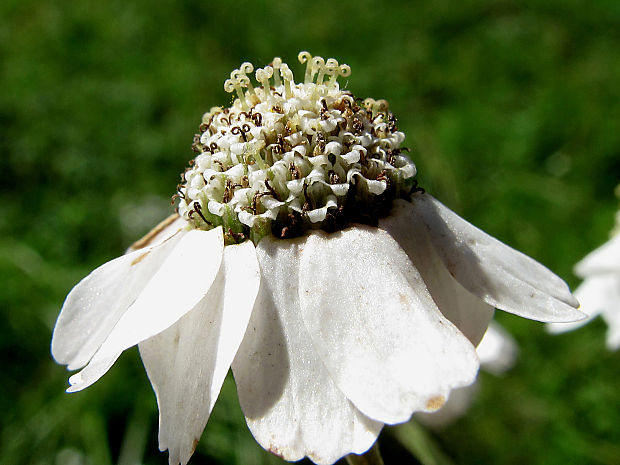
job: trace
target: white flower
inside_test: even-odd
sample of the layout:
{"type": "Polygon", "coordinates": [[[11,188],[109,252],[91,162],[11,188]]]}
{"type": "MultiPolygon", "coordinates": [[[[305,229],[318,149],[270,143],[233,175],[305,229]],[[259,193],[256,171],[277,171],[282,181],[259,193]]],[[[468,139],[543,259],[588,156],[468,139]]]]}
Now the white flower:
{"type": "Polygon", "coordinates": [[[554,323],[545,325],[550,333],[560,333],[578,328],[591,321],[599,315],[604,319],[608,326],[606,344],[608,349],[613,351],[620,348],[620,233],[619,235],[620,213],[616,218],[617,225],[612,238],[607,242],[589,254],[576,265],[574,270],[576,275],[583,278],[583,282],[576,288],[575,295],[581,304],[580,310],[588,315],[587,319],[571,323],[554,323]]]}
{"type": "Polygon", "coordinates": [[[349,453],[363,453],[373,444],[383,425],[407,421],[415,411],[434,411],[444,404],[451,390],[474,382],[479,364],[475,349],[497,307],[528,318],[545,321],[570,321],[583,317],[565,282],[541,265],[475,228],[414,184],[415,166],[401,152],[402,135],[384,101],[367,100],[363,110],[349,92],[339,90],[336,77],[350,73],[347,66],[302,53],[299,58],[308,62],[305,83],[295,85],[289,68],[279,59],[255,74],[262,87],[252,87],[246,74],[253,69],[248,63],[232,73],[226,87],[239,95],[230,109],[214,109],[205,116],[193,147],[199,152],[179,189],[179,213],[134,246],[135,250],[96,269],[69,293],[54,330],[52,353],[58,362],[81,371],[70,378],[70,391],[79,391],[100,379],[125,349],[137,344],[158,400],[160,412],[159,449],[169,451],[170,464],[187,463],[201,435],[231,365],[242,408],[253,436],[263,447],[289,461],[307,456],[317,464],[330,464],[349,453]]]}

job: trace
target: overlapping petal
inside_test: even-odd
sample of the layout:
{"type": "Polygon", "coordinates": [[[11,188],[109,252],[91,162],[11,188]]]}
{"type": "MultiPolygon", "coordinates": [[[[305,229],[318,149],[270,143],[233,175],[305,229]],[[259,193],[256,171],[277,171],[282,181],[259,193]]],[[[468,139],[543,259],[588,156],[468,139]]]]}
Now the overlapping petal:
{"type": "Polygon", "coordinates": [[[286,460],[295,461],[307,456],[318,464],[330,464],[349,453],[360,453],[371,447],[383,425],[367,417],[356,408],[335,385],[318,355],[301,317],[298,293],[299,261],[305,242],[304,238],[284,241],[265,237],[256,247],[261,269],[261,286],[245,337],[233,364],[233,369],[242,408],[255,439],[266,449],[286,460]]]}
{"type": "Polygon", "coordinates": [[[86,388],[99,379],[109,369],[124,350],[168,328],[189,311],[206,295],[220,268],[223,251],[223,230],[219,227],[209,231],[193,230],[184,234],[135,300],[121,316],[112,330],[82,371],[70,377],[69,381],[71,385],[67,391],[72,392],[86,388]]]}
{"type": "Polygon", "coordinates": [[[416,268],[420,273],[437,306],[446,317],[476,346],[481,340],[494,314],[494,307],[486,303],[460,285],[449,272],[433,247],[427,229],[416,213],[411,203],[403,200],[396,200],[390,215],[379,222],[379,227],[389,233],[405,251],[416,268]]]}
{"type": "Polygon", "coordinates": [[[435,410],[443,404],[452,388],[470,384],[475,378],[478,368],[478,360],[473,346],[453,324],[442,315],[429,293],[422,278],[398,243],[384,230],[360,225],[330,235],[320,232],[310,234],[303,248],[300,259],[299,295],[303,320],[314,345],[335,383],[363,413],[381,422],[396,423],[408,420],[415,410],[435,410]]]}
{"type": "Polygon", "coordinates": [[[159,428],[159,446],[161,451],[169,449],[169,465],[186,464],[193,452],[207,422],[230,366],[245,332],[259,287],[260,273],[254,246],[250,241],[241,244],[228,246],[224,249],[222,265],[216,278],[207,294],[194,308],[168,329],[140,343],[140,353],[157,397],[160,415],[159,428]]]}
{"type": "Polygon", "coordinates": [[[428,227],[430,241],[450,274],[464,287],[487,303],[500,309],[531,319],[542,321],[573,321],[583,318],[584,314],[577,310],[578,304],[564,281],[538,262],[500,242],[464,220],[428,194],[420,193],[412,196],[413,213],[428,227]]]}
{"type": "MultiPolygon", "coordinates": [[[[67,364],[69,369],[79,369],[87,363],[105,340],[124,313],[140,294],[146,285],[169,255],[185,232],[179,232],[173,237],[160,237],[158,244],[126,254],[106,263],[93,271],[72,289],[65,301],[55,326],[52,341],[52,354],[58,363],[67,364]]],[[[179,229],[167,231],[176,233],[179,229]]]]}

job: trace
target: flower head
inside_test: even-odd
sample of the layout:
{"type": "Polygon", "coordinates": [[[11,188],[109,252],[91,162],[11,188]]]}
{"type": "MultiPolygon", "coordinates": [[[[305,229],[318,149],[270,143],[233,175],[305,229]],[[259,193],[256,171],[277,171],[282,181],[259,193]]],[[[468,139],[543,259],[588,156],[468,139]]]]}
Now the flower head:
{"type": "Polygon", "coordinates": [[[179,211],[124,255],[103,265],[81,281],[68,295],[54,330],[52,353],[58,362],[81,371],[70,378],[70,391],[82,390],[99,379],[125,349],[137,344],[160,408],[159,449],[169,451],[170,464],[187,463],[202,433],[228,370],[232,366],[241,405],[254,438],[265,448],[289,461],[308,457],[318,464],[329,464],[350,453],[362,453],[373,444],[383,425],[407,421],[415,411],[435,411],[444,404],[452,389],[473,383],[479,364],[475,348],[484,333],[496,307],[525,317],[546,321],[569,321],[583,317],[566,284],[543,266],[473,227],[416,185],[414,164],[403,153],[403,137],[385,101],[366,100],[360,105],[351,92],[339,89],[338,76],[349,76],[350,67],[302,52],[298,57],[306,66],[304,83],[296,83],[289,67],[278,58],[255,73],[256,85],[249,79],[254,67],[246,62],[225,82],[225,89],[237,96],[230,108],[212,108],[205,116],[192,146],[197,153],[178,188],[179,211]]]}
{"type": "Polygon", "coordinates": [[[384,100],[365,99],[360,105],[349,91],[339,89],[337,77],[350,75],[350,68],[332,59],[324,60],[302,51],[298,58],[307,64],[305,82],[296,85],[290,68],[277,57],[270,66],[256,70],[255,77],[262,86],[254,88],[248,75],[255,68],[248,62],[233,71],[224,86],[227,91],[236,93],[238,97],[230,108],[215,107],[203,116],[199,134],[195,135],[193,148],[198,154],[184,174],[184,183],[178,187],[179,215],[196,228],[207,230],[223,225],[226,244],[242,242],[250,237],[256,245],[263,237],[273,234],[281,238],[298,236],[311,229],[337,230],[353,222],[376,222],[378,217],[387,215],[395,198],[406,197],[412,187],[415,168],[400,146],[406,136],[396,128],[396,121],[384,100]]]}
{"type": "MultiPolygon", "coordinates": [[[[609,328],[607,334],[606,345],[609,350],[618,350],[620,346],[620,210],[616,215],[616,225],[609,240],[604,244],[590,253],[575,265],[574,271],[576,275],[582,278],[583,282],[576,288],[575,293],[581,304],[580,310],[589,315],[587,319],[571,323],[553,323],[546,325],[550,333],[561,333],[578,328],[591,321],[599,315],[604,319],[609,328]]],[[[620,196],[620,188],[616,190],[620,196]]]]}

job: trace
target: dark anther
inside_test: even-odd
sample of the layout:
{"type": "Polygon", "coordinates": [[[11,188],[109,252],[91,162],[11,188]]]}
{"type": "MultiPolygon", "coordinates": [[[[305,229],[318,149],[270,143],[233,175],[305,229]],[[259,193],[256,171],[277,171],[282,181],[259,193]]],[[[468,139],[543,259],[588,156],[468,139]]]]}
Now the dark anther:
{"type": "Polygon", "coordinates": [[[276,113],[282,114],[284,113],[282,109],[279,105],[275,105],[274,107],[273,105],[272,111],[276,113]]]}
{"type": "Polygon", "coordinates": [[[249,180],[247,176],[245,175],[241,177],[241,187],[245,188],[249,187],[249,180]]]}
{"type": "Polygon", "coordinates": [[[229,126],[231,125],[231,120],[224,115],[228,113],[226,112],[225,112],[222,114],[221,115],[219,119],[221,125],[222,124],[224,123],[229,126]]]}
{"type": "Polygon", "coordinates": [[[409,191],[408,196],[410,196],[415,193],[419,192],[421,193],[425,193],[425,189],[419,186],[418,181],[416,180],[414,180],[411,188],[409,191]]]}
{"type": "Polygon", "coordinates": [[[212,142],[209,147],[211,153],[215,153],[219,149],[218,145],[214,142],[212,142]]]}
{"type": "Polygon", "coordinates": [[[231,199],[233,195],[234,187],[235,186],[230,179],[226,179],[225,187],[223,196],[222,203],[228,203],[231,199]]]}
{"type": "Polygon", "coordinates": [[[216,115],[217,114],[212,114],[209,119],[208,126],[209,128],[211,125],[211,124],[213,121],[216,115]]]}
{"type": "Polygon", "coordinates": [[[363,123],[360,119],[356,118],[355,118],[353,122],[353,127],[354,131],[356,134],[360,134],[363,131],[364,127],[363,123]]]}
{"type": "Polygon", "coordinates": [[[304,182],[303,192],[305,199],[305,201],[302,207],[302,212],[306,212],[315,208],[314,207],[312,200],[308,194],[307,191],[309,184],[306,182],[304,182]]]}
{"type": "Polygon", "coordinates": [[[199,202],[195,201],[196,202],[193,202],[192,206],[194,210],[190,211],[189,215],[188,215],[191,219],[192,217],[192,211],[195,211],[201,218],[206,224],[211,225],[213,224],[207,220],[202,213],[201,208],[202,208],[199,202]]]}
{"type": "Polygon", "coordinates": [[[208,128],[210,124],[205,122],[204,122],[199,125],[199,129],[201,132],[205,132],[208,128]]]}
{"type": "Polygon", "coordinates": [[[282,94],[281,93],[277,91],[273,91],[274,94],[280,97],[282,97],[282,94]]]}
{"type": "Polygon", "coordinates": [[[280,231],[279,236],[281,238],[287,238],[297,236],[301,233],[301,218],[298,212],[289,213],[287,217],[288,221],[288,225],[283,227],[280,231]]]}
{"type": "Polygon", "coordinates": [[[321,99],[322,108],[320,112],[321,116],[322,119],[325,120],[329,118],[329,111],[326,100],[325,99],[321,99]]]}
{"type": "Polygon", "coordinates": [[[262,124],[262,116],[260,113],[256,113],[252,115],[252,118],[256,126],[261,126],[262,124]]]}
{"type": "Polygon", "coordinates": [[[318,131],[317,136],[317,141],[315,149],[315,155],[323,153],[326,145],[325,137],[323,133],[318,131]]]}
{"type": "Polygon", "coordinates": [[[395,115],[394,117],[393,113],[389,113],[388,116],[388,130],[393,133],[393,132],[397,131],[396,120],[395,115]]]}
{"type": "Polygon", "coordinates": [[[271,195],[277,200],[279,200],[277,192],[269,182],[270,181],[266,179],[265,181],[265,185],[271,195]]]}
{"type": "Polygon", "coordinates": [[[185,195],[181,189],[182,189],[182,185],[178,184],[180,185],[177,185],[177,192],[172,196],[171,200],[171,204],[174,204],[176,201],[176,199],[180,198],[184,200],[186,199],[185,195]]]}
{"type": "Polygon", "coordinates": [[[291,162],[289,165],[289,170],[291,174],[291,178],[295,180],[301,178],[301,174],[298,167],[296,166],[294,162],[291,162]]]}
{"type": "Polygon", "coordinates": [[[386,170],[382,170],[376,178],[377,181],[382,181],[389,182],[389,178],[386,175],[386,170]]]}
{"type": "Polygon", "coordinates": [[[239,118],[238,116],[237,120],[238,122],[241,116],[245,117],[244,118],[244,121],[246,121],[252,117],[251,114],[244,111],[243,111],[239,113],[239,118]]]}
{"type": "Polygon", "coordinates": [[[202,146],[200,142],[201,136],[200,134],[195,134],[193,138],[193,143],[191,147],[193,151],[197,153],[201,153],[202,151],[202,146]]]}
{"type": "Polygon", "coordinates": [[[236,126],[231,129],[231,133],[235,135],[239,135],[240,134],[244,142],[248,142],[246,135],[246,133],[250,131],[250,126],[246,124],[245,123],[242,127],[236,126]]]}
{"type": "Polygon", "coordinates": [[[226,168],[223,163],[219,160],[213,159],[212,162],[218,164],[220,168],[221,173],[222,172],[226,171],[226,168]]]}
{"type": "Polygon", "coordinates": [[[340,183],[340,178],[337,173],[334,172],[336,171],[330,170],[328,172],[328,180],[331,185],[340,183]]]}
{"type": "Polygon", "coordinates": [[[265,195],[269,195],[269,193],[261,192],[256,192],[253,197],[252,202],[251,209],[254,215],[258,214],[258,201],[261,197],[265,195]]]}
{"type": "Polygon", "coordinates": [[[236,233],[230,228],[228,228],[228,235],[233,239],[235,243],[239,243],[244,241],[245,239],[245,234],[243,233],[236,233]]]}

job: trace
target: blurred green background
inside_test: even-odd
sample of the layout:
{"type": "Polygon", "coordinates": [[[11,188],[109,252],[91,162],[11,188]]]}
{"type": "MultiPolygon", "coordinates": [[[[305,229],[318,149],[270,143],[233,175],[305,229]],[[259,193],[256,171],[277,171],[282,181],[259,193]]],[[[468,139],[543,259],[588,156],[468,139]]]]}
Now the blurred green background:
{"type": "MultiPolygon", "coordinates": [[[[192,153],[190,146],[202,114],[212,106],[230,103],[222,82],[245,59],[263,67],[277,54],[301,76],[295,57],[300,49],[347,63],[354,69],[347,87],[359,97],[387,98],[407,138],[422,186],[474,224],[541,261],[575,286],[572,264],[608,238],[617,204],[613,191],[620,178],[620,2],[563,0],[533,1],[313,1],[79,1],[4,0],[0,4],[0,356],[0,464],[166,464],[168,455],[157,452],[157,417],[155,399],[135,349],[126,352],[107,375],[87,391],[72,395],[64,394],[68,373],[50,359],[49,343],[54,322],[67,291],[93,268],[117,255],[171,211],[169,199],[192,153]]],[[[482,373],[479,395],[465,418],[428,438],[456,464],[620,464],[620,353],[608,353],[604,346],[605,325],[597,321],[577,332],[558,336],[546,335],[541,324],[498,312],[496,319],[511,331],[521,347],[517,366],[502,378],[482,373]]],[[[280,463],[255,444],[239,410],[234,384],[228,380],[191,463],[249,464],[280,463]]],[[[417,463],[406,446],[387,428],[379,440],[387,464],[417,463]]]]}

